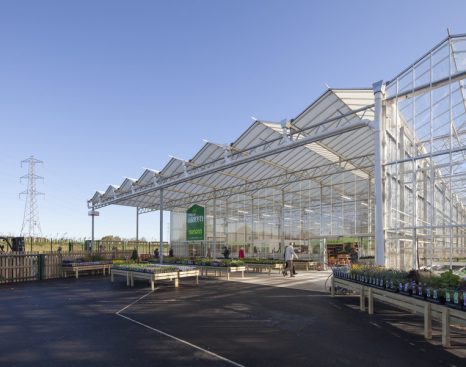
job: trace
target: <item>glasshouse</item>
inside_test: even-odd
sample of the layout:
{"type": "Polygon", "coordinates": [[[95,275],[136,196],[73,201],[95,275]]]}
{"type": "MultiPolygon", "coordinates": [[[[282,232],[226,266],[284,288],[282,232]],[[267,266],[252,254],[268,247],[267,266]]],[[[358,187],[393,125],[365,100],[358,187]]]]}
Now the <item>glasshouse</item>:
{"type": "Polygon", "coordinates": [[[285,243],[294,242],[300,257],[332,264],[346,261],[341,255],[347,246],[357,250],[359,258],[371,260],[375,264],[404,269],[428,266],[440,261],[450,262],[466,256],[465,232],[466,134],[466,35],[454,35],[444,40],[388,82],[380,81],[365,89],[329,89],[296,117],[279,122],[257,120],[232,143],[224,145],[208,141],[191,160],[172,158],[161,171],[146,169],[138,180],[125,179],[120,187],[110,186],[103,192],[96,192],[88,202],[89,209],[95,210],[110,205],[135,206],[137,215],[160,210],[160,238],[164,239],[163,212],[170,214],[170,246],[181,256],[219,256],[225,245],[234,253],[243,248],[246,256],[281,256],[285,243]]]}

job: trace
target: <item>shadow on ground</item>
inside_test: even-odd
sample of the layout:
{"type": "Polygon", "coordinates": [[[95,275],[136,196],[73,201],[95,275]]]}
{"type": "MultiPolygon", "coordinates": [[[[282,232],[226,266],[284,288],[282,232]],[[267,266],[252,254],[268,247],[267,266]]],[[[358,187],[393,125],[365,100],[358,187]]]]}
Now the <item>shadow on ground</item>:
{"type": "MultiPolygon", "coordinates": [[[[423,322],[417,316],[398,313],[388,307],[378,307],[378,314],[371,317],[358,311],[357,299],[350,297],[331,298],[326,293],[235,282],[202,279],[200,287],[186,281],[177,289],[170,284],[163,284],[153,293],[121,312],[124,316],[155,329],[176,337],[245,366],[465,366],[465,361],[439,346],[426,342],[422,336],[409,331],[423,322]]],[[[2,343],[0,366],[103,366],[231,366],[232,364],[156,331],[118,316],[117,312],[149,292],[146,282],[137,283],[135,288],[128,288],[122,283],[110,283],[109,278],[91,278],[72,279],[0,286],[0,336],[2,343]]]]}

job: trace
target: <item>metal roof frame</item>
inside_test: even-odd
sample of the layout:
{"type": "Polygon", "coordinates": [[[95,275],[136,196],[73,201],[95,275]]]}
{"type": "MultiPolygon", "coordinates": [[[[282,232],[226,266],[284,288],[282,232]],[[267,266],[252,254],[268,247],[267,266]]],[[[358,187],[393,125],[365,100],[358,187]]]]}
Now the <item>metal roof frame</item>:
{"type": "MultiPolygon", "coordinates": [[[[360,119],[359,113],[372,109],[372,105],[352,110],[331,90],[327,90],[319,100],[316,106],[324,107],[310,118],[311,107],[291,122],[287,128],[278,123],[263,121],[255,121],[233,144],[222,146],[207,142],[191,160],[183,160],[172,156],[168,163],[160,172],[146,169],[136,182],[125,179],[120,188],[110,186],[104,194],[96,193],[88,203],[89,207],[99,208],[114,204],[140,207],[142,211],[158,210],[156,191],[165,190],[164,208],[168,209],[180,204],[187,197],[209,197],[220,192],[236,192],[238,187],[248,187],[248,190],[255,190],[259,187],[270,186],[271,181],[281,177],[281,184],[312,178],[307,174],[302,174],[308,169],[325,165],[339,165],[341,169],[358,173],[367,177],[367,173],[363,173],[352,161],[351,157],[338,156],[334,149],[321,142],[341,134],[365,130],[359,137],[364,143],[357,152],[368,153],[363,149],[370,148],[366,143],[367,136],[371,136],[370,127],[371,119],[360,119]],[[325,99],[330,106],[322,106],[325,99]]],[[[366,95],[373,92],[364,89],[366,95]]],[[[370,165],[363,168],[370,171],[370,165]]]]}

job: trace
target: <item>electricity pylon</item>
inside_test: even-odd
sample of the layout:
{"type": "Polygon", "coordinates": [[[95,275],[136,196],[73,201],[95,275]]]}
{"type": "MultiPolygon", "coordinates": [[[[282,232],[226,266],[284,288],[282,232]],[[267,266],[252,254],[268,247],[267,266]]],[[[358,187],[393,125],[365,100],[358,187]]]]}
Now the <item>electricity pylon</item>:
{"type": "Polygon", "coordinates": [[[19,196],[26,195],[26,199],[22,226],[21,231],[21,235],[27,237],[40,237],[42,234],[40,223],[37,199],[40,196],[45,194],[36,190],[36,181],[44,178],[35,174],[36,164],[41,164],[44,162],[33,157],[32,156],[20,162],[22,168],[24,164],[28,163],[28,174],[21,177],[20,180],[27,179],[27,190],[20,193],[19,196]]]}

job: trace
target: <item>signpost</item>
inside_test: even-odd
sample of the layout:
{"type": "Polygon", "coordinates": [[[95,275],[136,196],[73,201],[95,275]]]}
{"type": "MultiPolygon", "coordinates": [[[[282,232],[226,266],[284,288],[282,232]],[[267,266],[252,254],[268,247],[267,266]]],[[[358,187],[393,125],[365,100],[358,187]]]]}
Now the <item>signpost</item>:
{"type": "Polygon", "coordinates": [[[91,248],[91,252],[94,244],[94,220],[95,216],[99,216],[99,212],[93,209],[88,212],[88,215],[92,217],[92,231],[91,248]]]}
{"type": "Polygon", "coordinates": [[[186,237],[187,241],[204,240],[205,232],[205,208],[198,205],[194,205],[187,210],[186,222],[186,226],[187,230],[186,237]]]}

